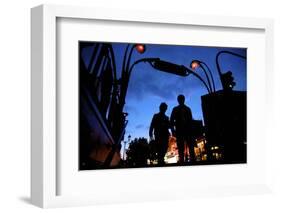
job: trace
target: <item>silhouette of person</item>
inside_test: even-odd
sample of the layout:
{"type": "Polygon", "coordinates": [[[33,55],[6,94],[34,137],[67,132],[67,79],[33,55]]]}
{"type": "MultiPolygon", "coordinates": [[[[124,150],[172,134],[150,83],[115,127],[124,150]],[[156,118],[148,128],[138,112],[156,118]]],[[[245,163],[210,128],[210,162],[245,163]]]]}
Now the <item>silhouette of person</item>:
{"type": "Polygon", "coordinates": [[[184,153],[185,143],[188,145],[189,149],[189,153],[190,161],[192,161],[195,159],[194,150],[194,144],[192,143],[191,136],[192,114],[191,109],[187,106],[185,104],[185,99],[184,95],[179,95],[177,98],[179,105],[173,108],[170,120],[172,128],[172,134],[176,137],[178,150],[179,154],[179,162],[180,164],[184,163],[184,153]]]}
{"type": "Polygon", "coordinates": [[[156,141],[157,145],[157,154],[158,164],[163,165],[164,163],[164,159],[166,152],[168,148],[168,142],[170,134],[169,130],[170,126],[169,117],[165,115],[165,113],[168,107],[166,103],[161,103],[159,107],[159,113],[155,114],[154,115],[152,119],[149,131],[149,135],[152,139],[154,134],[155,143],[156,141]]]}

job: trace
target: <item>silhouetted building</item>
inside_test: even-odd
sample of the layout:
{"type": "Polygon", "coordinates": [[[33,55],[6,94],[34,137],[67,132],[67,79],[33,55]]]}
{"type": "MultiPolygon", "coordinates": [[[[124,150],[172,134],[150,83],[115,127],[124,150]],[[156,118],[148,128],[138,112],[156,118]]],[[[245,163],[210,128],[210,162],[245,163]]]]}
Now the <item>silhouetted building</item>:
{"type": "Polygon", "coordinates": [[[206,145],[205,130],[202,120],[192,120],[192,138],[194,145],[194,150],[196,161],[199,161],[206,160],[207,156],[206,145]]]}
{"type": "Polygon", "coordinates": [[[246,92],[242,91],[219,91],[215,93],[202,96],[202,108],[203,112],[206,135],[208,146],[210,152],[212,147],[218,150],[222,148],[222,153],[225,163],[246,163],[246,121],[247,117],[246,92]]]}
{"type": "Polygon", "coordinates": [[[192,124],[191,126],[192,130],[191,128],[192,134],[191,132],[192,137],[194,140],[198,138],[203,136],[204,134],[204,128],[202,120],[192,120],[192,124]]]}
{"type": "Polygon", "coordinates": [[[202,136],[195,139],[195,150],[196,160],[199,161],[206,161],[207,159],[207,151],[206,144],[207,142],[205,136],[202,136]]]}

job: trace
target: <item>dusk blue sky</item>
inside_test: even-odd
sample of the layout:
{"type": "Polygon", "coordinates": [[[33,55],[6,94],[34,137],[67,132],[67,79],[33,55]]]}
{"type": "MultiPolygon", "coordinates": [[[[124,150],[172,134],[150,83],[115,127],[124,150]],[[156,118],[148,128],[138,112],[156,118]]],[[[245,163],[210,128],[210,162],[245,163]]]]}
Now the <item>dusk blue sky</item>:
{"type": "MultiPolygon", "coordinates": [[[[125,111],[129,114],[128,118],[129,122],[126,130],[125,141],[130,134],[132,138],[141,137],[148,138],[149,127],[153,114],[159,112],[159,106],[161,102],[166,102],[168,106],[167,115],[170,116],[172,110],[177,104],[177,96],[182,93],[186,98],[186,104],[192,109],[193,118],[203,120],[201,105],[201,96],[207,93],[206,89],[200,81],[193,76],[183,77],[155,70],[147,63],[140,63],[134,67],[130,80],[127,93],[125,111]]],[[[183,46],[146,44],[146,53],[140,54],[135,50],[132,57],[132,62],[143,57],[154,57],[181,65],[189,66],[192,60],[197,59],[206,63],[210,68],[214,77],[216,90],[220,90],[222,88],[216,68],[215,59],[217,53],[222,50],[227,50],[246,56],[246,48],[203,47],[193,46],[183,46]]],[[[220,57],[221,72],[232,71],[236,83],[235,90],[246,91],[246,60],[227,54],[222,54],[220,57]]],[[[125,50],[127,44],[114,43],[113,47],[115,54],[118,72],[120,72],[125,50]]],[[[200,68],[195,71],[203,77],[205,77],[203,72],[200,68]]]]}
{"type": "MultiPolygon", "coordinates": [[[[159,106],[161,102],[166,102],[168,106],[167,115],[170,116],[172,110],[177,104],[177,96],[182,93],[186,98],[186,104],[192,109],[193,118],[203,120],[201,105],[201,96],[207,94],[207,90],[199,80],[193,76],[183,77],[155,70],[147,63],[140,63],[134,67],[129,83],[126,100],[125,110],[128,114],[129,123],[126,129],[125,140],[127,140],[128,135],[132,135],[132,139],[140,137],[148,138],[149,126],[153,115],[159,111],[159,106]]],[[[132,62],[144,57],[150,57],[157,58],[177,64],[189,67],[192,60],[197,59],[206,63],[210,68],[214,78],[216,90],[220,90],[222,88],[216,67],[215,60],[216,55],[219,51],[224,50],[232,51],[241,55],[246,56],[247,52],[245,48],[206,47],[194,46],[159,45],[152,44],[146,44],[146,50],[142,55],[135,50],[132,56],[132,62]]],[[[246,60],[237,57],[232,55],[224,54],[220,56],[220,63],[222,72],[232,71],[236,84],[234,90],[246,91],[246,60]]],[[[118,78],[120,78],[122,62],[127,44],[125,43],[113,43],[113,49],[115,54],[118,78]]],[[[203,71],[200,68],[195,71],[205,79],[203,71]]]]}

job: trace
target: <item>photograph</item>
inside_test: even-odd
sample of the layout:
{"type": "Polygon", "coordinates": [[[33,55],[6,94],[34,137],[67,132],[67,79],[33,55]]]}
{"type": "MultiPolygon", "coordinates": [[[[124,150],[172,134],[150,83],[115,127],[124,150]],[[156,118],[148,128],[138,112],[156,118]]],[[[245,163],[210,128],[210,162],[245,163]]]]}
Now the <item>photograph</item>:
{"type": "Polygon", "coordinates": [[[93,41],[77,41],[78,48],[79,98],[79,136],[78,140],[79,154],[78,170],[149,168],[161,167],[182,166],[187,167],[192,166],[227,164],[247,164],[247,47],[203,46],[148,43],[132,43],[93,41]]]}

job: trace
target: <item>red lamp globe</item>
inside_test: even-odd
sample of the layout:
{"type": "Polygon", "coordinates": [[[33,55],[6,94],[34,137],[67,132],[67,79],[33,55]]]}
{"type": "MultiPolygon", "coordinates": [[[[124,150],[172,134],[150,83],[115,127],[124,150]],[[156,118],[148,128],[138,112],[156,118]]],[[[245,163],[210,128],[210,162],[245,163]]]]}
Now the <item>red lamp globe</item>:
{"type": "Polygon", "coordinates": [[[200,65],[198,61],[192,61],[191,65],[190,66],[192,70],[193,70],[197,69],[200,65]]]}
{"type": "Polygon", "coordinates": [[[140,54],[144,53],[146,49],[145,46],[146,45],[141,44],[137,44],[136,43],[135,48],[140,54]]]}

